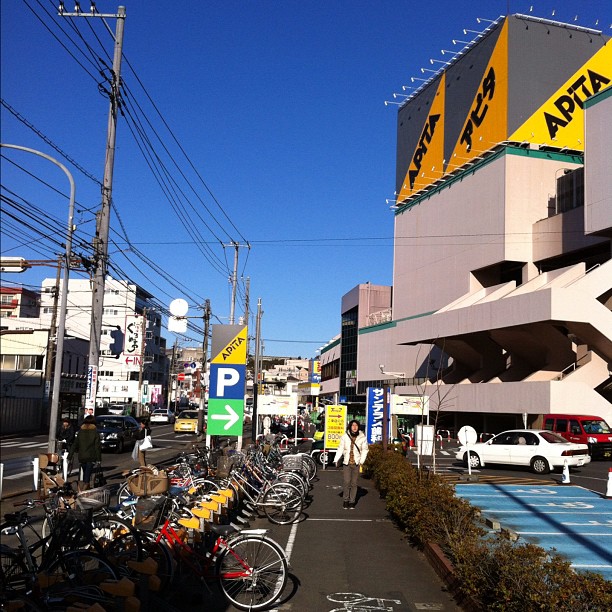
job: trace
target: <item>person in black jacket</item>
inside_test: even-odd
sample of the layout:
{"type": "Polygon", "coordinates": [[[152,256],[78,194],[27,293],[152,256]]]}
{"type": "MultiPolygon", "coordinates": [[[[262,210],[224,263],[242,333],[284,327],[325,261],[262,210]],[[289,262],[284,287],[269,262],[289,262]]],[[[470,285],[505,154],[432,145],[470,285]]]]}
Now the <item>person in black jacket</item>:
{"type": "Polygon", "coordinates": [[[82,481],[89,487],[94,467],[96,463],[101,461],[101,442],[100,435],[96,427],[94,416],[89,415],[85,417],[84,421],[78,432],[70,449],[68,459],[70,463],[73,457],[76,454],[82,470],[82,481]]]}
{"type": "Polygon", "coordinates": [[[67,417],[63,419],[58,428],[56,436],[57,443],[59,444],[59,448],[63,451],[65,450],[69,451],[75,438],[75,431],[70,419],[67,417]]]}

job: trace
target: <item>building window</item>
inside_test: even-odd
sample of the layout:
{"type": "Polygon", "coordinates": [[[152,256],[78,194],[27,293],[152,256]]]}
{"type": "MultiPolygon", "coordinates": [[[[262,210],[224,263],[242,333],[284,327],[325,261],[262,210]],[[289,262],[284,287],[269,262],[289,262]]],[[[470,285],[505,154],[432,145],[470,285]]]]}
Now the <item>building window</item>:
{"type": "Polygon", "coordinates": [[[16,358],[16,370],[42,370],[42,356],[34,355],[17,355],[16,358]]]}
{"type": "Polygon", "coordinates": [[[580,207],[584,206],[584,168],[579,168],[572,171],[566,171],[563,175],[557,178],[556,213],[562,213],[580,207]]]}
{"type": "Polygon", "coordinates": [[[113,315],[115,316],[119,314],[118,310],[116,309],[109,308],[105,308],[103,312],[104,315],[113,315]]]}
{"type": "Polygon", "coordinates": [[[13,301],[15,297],[14,295],[6,294],[2,294],[1,297],[0,303],[3,304],[9,304],[13,301]]]}
{"type": "Polygon", "coordinates": [[[17,355],[13,355],[3,354],[1,357],[1,370],[16,370],[17,355]]]}

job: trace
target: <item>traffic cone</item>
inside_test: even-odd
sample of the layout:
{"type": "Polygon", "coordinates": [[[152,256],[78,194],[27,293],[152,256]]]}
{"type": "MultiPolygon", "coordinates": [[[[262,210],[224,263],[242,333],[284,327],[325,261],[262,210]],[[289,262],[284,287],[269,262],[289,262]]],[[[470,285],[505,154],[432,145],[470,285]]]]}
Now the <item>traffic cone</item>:
{"type": "Polygon", "coordinates": [[[609,468],[606,496],[604,496],[608,499],[612,499],[612,468],[609,468]]]}
{"type": "Polygon", "coordinates": [[[566,484],[571,484],[570,481],[570,474],[568,464],[566,459],[564,462],[562,478],[561,484],[568,485],[566,484]]]}

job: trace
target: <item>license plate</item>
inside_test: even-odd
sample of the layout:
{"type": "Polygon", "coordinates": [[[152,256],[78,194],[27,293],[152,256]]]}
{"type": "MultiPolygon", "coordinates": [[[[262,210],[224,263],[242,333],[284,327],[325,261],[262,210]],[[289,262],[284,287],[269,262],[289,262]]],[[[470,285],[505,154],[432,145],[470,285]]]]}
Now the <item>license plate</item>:
{"type": "Polygon", "coordinates": [[[584,463],[584,459],[583,461],[582,459],[578,461],[577,465],[579,466],[583,466],[585,462],[584,463]]]}

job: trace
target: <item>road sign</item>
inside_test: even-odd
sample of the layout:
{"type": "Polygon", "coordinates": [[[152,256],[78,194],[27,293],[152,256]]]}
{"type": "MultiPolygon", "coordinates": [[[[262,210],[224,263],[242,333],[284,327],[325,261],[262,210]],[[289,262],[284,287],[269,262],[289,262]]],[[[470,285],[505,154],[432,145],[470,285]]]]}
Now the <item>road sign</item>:
{"type": "Polygon", "coordinates": [[[177,380],[182,381],[186,380],[185,379],[185,374],[183,373],[178,373],[177,376],[177,380]]]}
{"type": "Polygon", "coordinates": [[[207,435],[232,435],[241,436],[243,428],[244,402],[244,394],[246,370],[246,365],[210,363],[210,382],[208,408],[207,435]]]}

